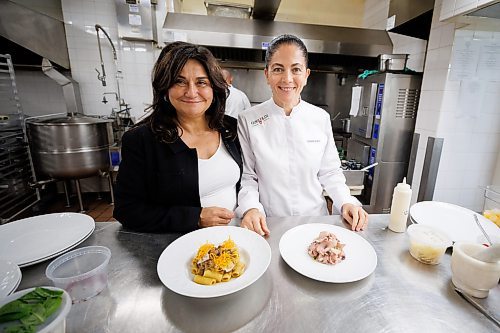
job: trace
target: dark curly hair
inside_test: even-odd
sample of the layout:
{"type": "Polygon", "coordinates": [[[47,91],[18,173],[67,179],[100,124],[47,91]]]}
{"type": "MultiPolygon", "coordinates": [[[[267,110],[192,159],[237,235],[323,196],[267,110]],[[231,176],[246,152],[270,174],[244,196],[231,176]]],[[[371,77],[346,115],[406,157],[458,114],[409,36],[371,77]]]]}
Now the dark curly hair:
{"type": "Polygon", "coordinates": [[[293,44],[297,46],[301,51],[305,59],[306,68],[308,65],[308,52],[306,47],[303,41],[299,38],[293,35],[288,34],[284,34],[274,38],[270,43],[266,51],[265,58],[265,68],[268,68],[269,62],[274,54],[278,49],[281,45],[285,44],[290,45],[288,44],[293,44]]]}
{"type": "MultiPolygon", "coordinates": [[[[138,124],[148,124],[158,141],[164,143],[171,143],[177,140],[182,134],[178,129],[177,112],[168,99],[168,91],[175,83],[187,61],[191,59],[198,61],[205,69],[213,91],[213,102],[205,113],[208,123],[209,128],[216,130],[222,133],[222,129],[228,129],[224,121],[225,105],[228,93],[228,87],[222,75],[221,69],[216,59],[207,48],[184,42],[175,42],[168,45],[162,51],[153,68],[152,75],[153,103],[145,111],[152,110],[152,113],[138,124]]],[[[229,133],[231,137],[235,137],[237,133],[229,133]]],[[[227,135],[227,131],[223,131],[227,135]]]]}

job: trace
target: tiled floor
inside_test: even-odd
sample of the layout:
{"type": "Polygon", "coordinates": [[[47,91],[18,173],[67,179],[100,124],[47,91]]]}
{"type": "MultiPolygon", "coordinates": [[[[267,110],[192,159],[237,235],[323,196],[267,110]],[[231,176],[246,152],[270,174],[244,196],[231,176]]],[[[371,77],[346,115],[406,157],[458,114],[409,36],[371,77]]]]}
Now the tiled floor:
{"type": "MultiPolygon", "coordinates": [[[[100,198],[97,193],[83,193],[83,203],[86,214],[94,218],[95,222],[112,222],[117,221],[112,216],[114,206],[109,203],[111,202],[109,193],[103,194],[102,193],[100,198]]],[[[66,207],[66,201],[63,195],[59,195],[57,199],[48,209],[47,213],[62,212],[79,212],[80,209],[76,195],[70,198],[70,207],[66,207]]]]}

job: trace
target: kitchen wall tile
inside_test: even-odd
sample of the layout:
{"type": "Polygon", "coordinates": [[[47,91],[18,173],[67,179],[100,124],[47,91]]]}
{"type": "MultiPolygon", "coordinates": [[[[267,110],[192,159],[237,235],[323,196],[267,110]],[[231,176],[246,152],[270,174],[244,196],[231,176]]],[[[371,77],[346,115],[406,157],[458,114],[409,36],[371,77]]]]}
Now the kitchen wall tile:
{"type": "Polygon", "coordinates": [[[435,116],[433,110],[429,110],[421,109],[419,108],[417,120],[419,128],[431,131],[437,131],[438,127],[439,124],[435,121],[435,116]]]}
{"type": "Polygon", "coordinates": [[[455,32],[455,37],[468,37],[472,38],[474,35],[474,30],[457,29],[455,32]]]}
{"type": "MultiPolygon", "coordinates": [[[[419,102],[419,113],[421,109],[434,111],[432,112],[438,112],[441,108],[441,104],[443,100],[443,97],[444,91],[424,90],[422,90],[419,102]]],[[[418,115],[417,118],[418,120],[418,115]]]]}
{"type": "MultiPolygon", "coordinates": [[[[466,188],[471,188],[478,187],[479,182],[481,177],[481,173],[477,171],[479,170],[477,169],[472,169],[472,171],[463,174],[463,186],[466,188]]],[[[477,166],[480,161],[476,159],[474,159],[471,154],[471,157],[469,163],[474,164],[472,165],[477,166]]]]}
{"type": "Polygon", "coordinates": [[[439,27],[431,29],[429,37],[428,46],[428,50],[432,50],[438,48],[440,44],[441,33],[441,29],[442,28],[439,27]]]}
{"type": "Polygon", "coordinates": [[[437,69],[437,64],[439,57],[439,49],[437,48],[433,49],[430,49],[427,51],[426,62],[425,66],[426,70],[433,70],[437,69]]]}
{"type": "Polygon", "coordinates": [[[434,193],[433,200],[436,201],[451,203],[455,203],[455,204],[459,201],[460,197],[460,193],[455,189],[435,189],[434,193]]]}
{"type": "Polygon", "coordinates": [[[440,5],[435,3],[435,15],[440,17],[442,19],[446,19],[452,17],[454,12],[455,6],[455,0],[446,0],[442,1],[441,6],[440,5]]]}
{"type": "Polygon", "coordinates": [[[452,46],[450,45],[448,46],[440,47],[438,50],[437,68],[442,69],[448,70],[449,65],[451,58],[452,50],[452,46]]]}
{"type": "Polygon", "coordinates": [[[451,46],[453,44],[455,32],[455,23],[451,23],[444,25],[441,27],[440,42],[441,43],[439,43],[441,47],[447,46],[451,46]]]}
{"type": "Polygon", "coordinates": [[[457,108],[457,104],[459,99],[459,95],[458,91],[454,91],[446,90],[443,93],[443,98],[441,106],[441,110],[445,111],[446,112],[454,112],[457,108]]]}
{"type": "Polygon", "coordinates": [[[478,197],[478,193],[479,195],[481,190],[475,187],[470,187],[468,188],[463,188],[460,192],[460,196],[458,201],[457,204],[463,207],[470,209],[474,211],[479,212],[481,211],[481,199],[480,194],[478,197]]]}
{"type": "Polygon", "coordinates": [[[500,114],[500,89],[496,92],[488,92],[484,94],[482,102],[482,110],[481,110],[483,114],[489,114],[496,115],[500,114]]]}
{"type": "Polygon", "coordinates": [[[487,153],[494,153],[500,151],[500,134],[480,133],[470,133],[473,137],[473,141],[475,144],[475,152],[480,154],[487,153]]]}
{"type": "Polygon", "coordinates": [[[455,15],[462,14],[467,12],[477,7],[477,0],[456,0],[455,9],[454,11],[455,15]]]}

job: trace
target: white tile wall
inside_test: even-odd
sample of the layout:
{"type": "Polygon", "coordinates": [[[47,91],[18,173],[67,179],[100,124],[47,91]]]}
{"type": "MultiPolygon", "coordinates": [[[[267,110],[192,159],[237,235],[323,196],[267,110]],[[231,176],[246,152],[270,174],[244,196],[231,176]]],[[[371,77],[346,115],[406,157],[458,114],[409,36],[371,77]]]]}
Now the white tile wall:
{"type": "Polygon", "coordinates": [[[66,25],[68,47],[73,78],[80,83],[83,107],[85,114],[109,115],[113,108],[118,108],[118,103],[112,95],[106,95],[107,104],[102,104],[103,92],[117,92],[119,86],[121,98],[131,107],[131,115],[138,118],[143,114],[145,107],[152,101],[151,78],[151,70],[159,51],[153,48],[152,44],[147,42],[128,42],[119,40],[118,34],[115,4],[114,0],[62,0],[63,15],[66,25]],[[100,63],[96,33],[94,28],[95,24],[100,24],[109,34],[117,50],[117,62],[113,60],[111,45],[100,31],[102,52],[106,74],[106,84],[105,88],[98,79],[96,69],[102,72],[100,63]],[[117,70],[122,72],[117,80],[116,76],[117,70]]]}
{"type": "Polygon", "coordinates": [[[399,34],[389,32],[389,35],[393,44],[393,53],[398,54],[409,54],[407,65],[408,68],[419,72],[423,71],[425,56],[427,45],[427,41],[420,39],[407,36],[399,34]]]}
{"type": "MultiPolygon", "coordinates": [[[[416,200],[427,136],[442,137],[444,142],[433,200],[449,202],[481,212],[483,203],[483,192],[482,187],[499,181],[500,165],[500,82],[448,81],[449,64],[451,63],[452,51],[455,36],[481,38],[491,38],[497,35],[489,31],[458,29],[454,23],[441,22],[436,18],[440,16],[441,4],[436,2],[426,58],[421,97],[416,126],[416,131],[422,135],[417,156],[413,188],[413,201],[416,200]],[[463,98],[465,91],[475,86],[481,86],[476,95],[476,100],[468,104],[463,98]]],[[[460,1],[460,5],[463,9],[470,4],[460,1]]],[[[443,4],[443,11],[450,5],[446,0],[443,4]]]]}

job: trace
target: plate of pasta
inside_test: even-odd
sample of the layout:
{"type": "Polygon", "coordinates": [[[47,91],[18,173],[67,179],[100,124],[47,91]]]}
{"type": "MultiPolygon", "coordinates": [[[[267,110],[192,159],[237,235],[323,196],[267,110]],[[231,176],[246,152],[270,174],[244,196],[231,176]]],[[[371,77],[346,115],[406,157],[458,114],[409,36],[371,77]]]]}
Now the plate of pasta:
{"type": "Polygon", "coordinates": [[[256,233],[243,228],[232,226],[217,226],[197,230],[184,235],[173,242],[164,250],[159,259],[157,267],[158,276],[164,285],[171,290],[184,296],[200,298],[208,298],[224,296],[238,291],[252,284],[267,270],[271,259],[271,248],[265,239],[256,233]]]}

